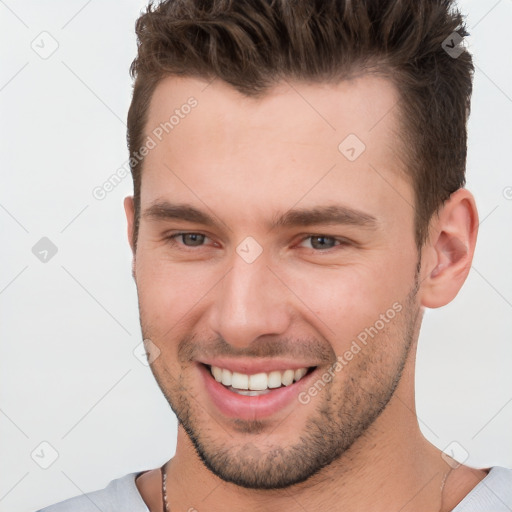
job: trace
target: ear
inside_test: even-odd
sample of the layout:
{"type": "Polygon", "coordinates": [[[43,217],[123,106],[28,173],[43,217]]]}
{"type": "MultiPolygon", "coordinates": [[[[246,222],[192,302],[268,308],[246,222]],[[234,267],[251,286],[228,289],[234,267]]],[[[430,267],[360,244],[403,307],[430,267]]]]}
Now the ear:
{"type": "Polygon", "coordinates": [[[461,188],[454,192],[442,206],[437,214],[432,217],[429,238],[422,251],[425,272],[422,276],[421,295],[421,304],[426,307],[433,308],[444,306],[453,300],[461,288],[470,270],[476,244],[478,225],[478,213],[473,195],[467,189],[461,188]]]}
{"type": "Polygon", "coordinates": [[[127,222],[127,229],[128,241],[132,251],[133,256],[132,261],[132,276],[135,280],[135,251],[133,235],[134,219],[134,205],[133,196],[127,196],[124,200],[124,206],[127,222]]]}

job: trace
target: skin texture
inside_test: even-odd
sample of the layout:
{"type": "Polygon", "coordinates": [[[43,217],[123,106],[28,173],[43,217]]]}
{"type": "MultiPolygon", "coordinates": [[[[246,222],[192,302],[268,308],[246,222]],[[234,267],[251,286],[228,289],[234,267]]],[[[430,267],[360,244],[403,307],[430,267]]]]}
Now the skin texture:
{"type": "MultiPolygon", "coordinates": [[[[168,464],[168,497],[172,510],[224,510],[257,511],[315,510],[450,511],[485,475],[485,471],[461,466],[448,475],[442,504],[440,486],[450,467],[419,430],[414,401],[414,368],[417,340],[424,308],[442,307],[456,296],[468,273],[475,248],[478,218],[473,196],[465,188],[454,193],[431,222],[430,238],[419,255],[414,244],[414,195],[396,144],[400,133],[396,115],[398,95],[390,82],[373,75],[335,84],[300,84],[283,82],[260,98],[246,98],[219,80],[210,84],[196,79],[168,77],[159,84],[153,96],[146,129],[149,136],[193,95],[198,104],[158,141],[145,158],[141,195],[142,216],[136,251],[132,244],[133,198],[125,198],[129,240],[134,252],[133,275],[137,285],[142,333],[159,352],[150,367],[162,391],[180,421],[176,454],[168,464]],[[269,417],[244,420],[225,417],[208,398],[196,364],[205,354],[234,357],[285,357],[318,367],[323,374],[365,329],[375,325],[384,313],[388,321],[321,391],[306,404],[297,401],[269,417]],[[323,223],[307,226],[269,228],[270,221],[291,209],[341,205],[375,217],[375,228],[323,223]],[[217,227],[183,220],[155,219],[143,215],[152,204],[161,200],[190,205],[216,218],[217,227]],[[356,134],[366,148],[355,161],[348,160],[337,147],[350,134],[356,134]],[[237,246],[250,235],[263,251],[250,265],[236,251],[237,246]],[[197,246],[182,237],[168,238],[181,231],[206,235],[197,246]],[[308,236],[325,236],[328,247],[319,247],[308,236]],[[388,319],[393,305],[401,310],[388,319]]],[[[160,472],[155,469],[137,478],[138,488],[151,511],[161,510],[160,472]]]]}

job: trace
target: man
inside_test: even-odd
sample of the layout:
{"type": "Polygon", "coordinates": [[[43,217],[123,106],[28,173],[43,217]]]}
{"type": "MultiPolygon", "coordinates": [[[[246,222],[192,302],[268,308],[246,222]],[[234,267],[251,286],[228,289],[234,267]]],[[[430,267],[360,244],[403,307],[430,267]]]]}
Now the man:
{"type": "Polygon", "coordinates": [[[149,7],[137,22],[138,56],[130,69],[136,79],[128,120],[128,136],[135,195],[124,200],[142,330],[153,374],[179,421],[176,455],[159,469],[126,475],[101,490],[46,508],[45,512],[98,510],[164,511],[413,511],[418,512],[504,510],[512,509],[512,470],[500,467],[476,468],[457,463],[422,437],[415,412],[414,369],[417,342],[424,309],[442,307],[454,299],[468,275],[476,244],[478,216],[473,196],[465,189],[466,127],[472,87],[472,59],[459,42],[467,33],[461,17],[448,0],[285,1],[256,0],[216,1],[173,0],[149,7]]]}

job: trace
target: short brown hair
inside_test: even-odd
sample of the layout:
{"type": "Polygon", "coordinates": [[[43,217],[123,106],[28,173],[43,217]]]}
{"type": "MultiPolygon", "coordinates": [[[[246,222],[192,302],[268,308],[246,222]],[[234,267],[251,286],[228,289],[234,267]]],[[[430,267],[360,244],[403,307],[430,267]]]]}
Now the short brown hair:
{"type": "MultiPolygon", "coordinates": [[[[398,112],[402,131],[401,148],[414,191],[415,201],[415,241],[419,251],[427,239],[430,219],[455,190],[465,185],[467,118],[469,114],[474,69],[471,55],[457,44],[468,33],[462,16],[450,0],[165,0],[155,7],[151,1],[146,10],[137,20],[138,54],[129,71],[135,80],[133,96],[128,115],[128,144],[131,157],[143,144],[149,104],[155,87],[162,78],[172,75],[196,77],[208,80],[220,78],[245,95],[256,97],[284,79],[313,83],[341,81],[357,73],[371,72],[381,74],[392,80],[399,92],[398,112]],[[460,49],[462,53],[450,53],[449,48],[460,49]]],[[[143,160],[131,158],[135,209],[134,242],[136,246],[140,215],[140,186],[143,160]]]]}

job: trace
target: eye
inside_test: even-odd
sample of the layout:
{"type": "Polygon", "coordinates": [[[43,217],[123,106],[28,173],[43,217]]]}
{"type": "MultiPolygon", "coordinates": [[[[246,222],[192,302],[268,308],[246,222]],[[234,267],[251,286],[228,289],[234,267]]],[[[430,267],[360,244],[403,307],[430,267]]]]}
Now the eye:
{"type": "Polygon", "coordinates": [[[207,239],[206,235],[198,233],[188,232],[184,232],[180,233],[177,233],[173,235],[168,237],[168,238],[172,243],[176,243],[176,239],[181,239],[182,246],[191,247],[195,247],[203,245],[204,241],[207,239]]]}
{"type": "Polygon", "coordinates": [[[331,236],[321,235],[309,235],[302,240],[301,245],[310,240],[309,248],[321,251],[330,249],[338,245],[346,245],[346,241],[331,236]]]}

